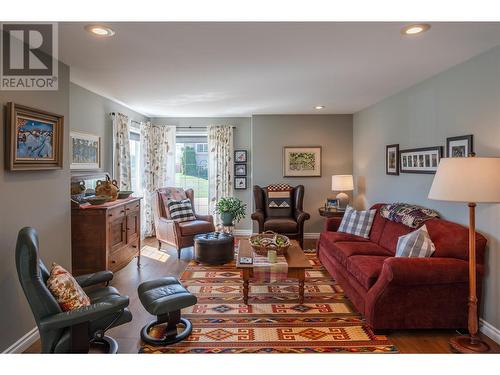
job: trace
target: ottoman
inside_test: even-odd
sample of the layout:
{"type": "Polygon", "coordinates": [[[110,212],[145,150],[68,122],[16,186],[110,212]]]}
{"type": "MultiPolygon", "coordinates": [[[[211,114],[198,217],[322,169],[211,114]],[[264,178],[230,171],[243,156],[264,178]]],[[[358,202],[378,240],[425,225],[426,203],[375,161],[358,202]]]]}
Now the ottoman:
{"type": "Polygon", "coordinates": [[[157,316],[157,319],[144,326],[141,332],[141,339],[147,343],[154,345],[169,345],[180,341],[188,337],[192,330],[192,325],[190,321],[181,317],[180,309],[197,304],[197,298],[185,289],[175,277],[166,277],[155,280],[145,282],[140,284],[138,288],[138,295],[141,302],[145,309],[151,314],[157,316]],[[156,325],[167,323],[165,334],[163,338],[155,338],[149,335],[150,329],[156,325]],[[178,334],[177,326],[180,323],[184,326],[184,330],[178,334]]]}
{"type": "Polygon", "coordinates": [[[195,259],[197,262],[212,265],[219,265],[227,263],[234,259],[234,237],[230,234],[219,232],[212,232],[210,233],[199,234],[194,237],[194,243],[195,259]]]}

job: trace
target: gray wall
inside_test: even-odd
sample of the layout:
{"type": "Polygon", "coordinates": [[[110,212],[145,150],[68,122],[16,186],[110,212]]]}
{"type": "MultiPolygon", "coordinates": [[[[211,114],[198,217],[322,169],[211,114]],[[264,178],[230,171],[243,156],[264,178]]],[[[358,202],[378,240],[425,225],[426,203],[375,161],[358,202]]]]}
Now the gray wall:
{"type": "Polygon", "coordinates": [[[73,83],[70,83],[70,122],[72,130],[77,130],[101,136],[101,168],[107,172],[112,172],[112,120],[110,114],[112,112],[119,112],[129,116],[130,120],[141,121],[146,121],[148,118],[132,110],[73,83]]]}
{"type": "Polygon", "coordinates": [[[252,210],[251,177],[252,171],[252,166],[250,162],[251,154],[251,119],[244,117],[212,117],[208,118],[198,117],[182,117],[178,118],[170,117],[157,117],[151,119],[152,124],[162,125],[179,126],[184,127],[188,126],[199,127],[205,127],[211,125],[228,125],[235,126],[234,133],[234,149],[244,149],[248,151],[247,175],[247,183],[248,189],[244,190],[234,190],[234,196],[240,199],[247,204],[247,216],[239,222],[235,227],[236,230],[250,230],[252,226],[250,217],[252,210]]]}
{"type": "MultiPolygon", "coordinates": [[[[0,271],[0,293],[2,304],[0,323],[0,352],[6,349],[29,331],[35,327],[35,322],[17,277],[14,254],[17,234],[23,226],[33,226],[38,230],[41,249],[40,254],[48,266],[54,261],[69,269],[71,265],[69,178],[70,178],[68,153],[69,131],[69,67],[60,63],[59,70],[59,90],[42,92],[26,91],[0,91],[0,117],[3,123],[2,130],[5,126],[5,104],[10,101],[64,115],[64,165],[62,170],[46,171],[19,171],[11,172],[4,170],[4,152],[0,152],[0,250],[1,254],[0,271]]],[[[4,131],[0,131],[0,144],[4,145],[4,131]]]]}
{"type": "Polygon", "coordinates": [[[252,119],[252,137],[253,151],[252,155],[253,177],[253,184],[263,186],[273,183],[287,183],[291,185],[304,184],[305,190],[304,209],[311,214],[311,219],[305,223],[305,233],[317,233],[322,231],[324,219],[318,214],[318,208],[324,205],[326,199],[335,195],[331,190],[331,176],[335,174],[352,174],[352,115],[254,115],[252,119]],[[284,178],[282,171],[282,164],[283,146],[322,146],[322,177],[284,178]]]}
{"type": "MultiPolygon", "coordinates": [[[[441,145],[445,146],[447,137],[469,134],[474,134],[474,146],[478,156],[500,156],[500,48],[498,47],[450,69],[354,115],[354,171],[357,184],[357,195],[356,202],[359,207],[367,207],[377,202],[387,202],[402,201],[419,204],[437,209],[444,218],[464,224],[468,223],[467,208],[465,204],[434,201],[426,199],[433,179],[433,175],[403,174],[396,176],[385,176],[385,145],[399,143],[401,148],[409,148],[441,145]]],[[[500,229],[499,225],[500,213],[500,205],[480,204],[477,208],[477,229],[488,237],[487,269],[484,293],[484,309],[482,315],[486,321],[500,329],[500,229]]]]}

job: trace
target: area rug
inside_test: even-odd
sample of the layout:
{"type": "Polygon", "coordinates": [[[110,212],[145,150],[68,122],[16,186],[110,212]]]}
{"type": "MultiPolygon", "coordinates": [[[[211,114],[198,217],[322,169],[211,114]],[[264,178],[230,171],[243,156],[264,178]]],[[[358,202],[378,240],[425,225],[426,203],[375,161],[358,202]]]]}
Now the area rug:
{"type": "MultiPolygon", "coordinates": [[[[385,336],[377,336],[368,328],[358,312],[354,309],[340,287],[322,266],[314,253],[306,253],[312,267],[306,272],[305,295],[304,305],[298,303],[298,286],[296,280],[286,280],[271,284],[250,282],[249,306],[242,303],[242,276],[233,263],[222,266],[204,266],[191,261],[181,278],[182,284],[198,297],[198,303],[194,306],[183,310],[183,316],[191,320],[193,327],[192,334],[185,340],[174,345],[163,347],[155,347],[143,343],[140,352],[145,353],[394,353],[398,351],[385,336]]],[[[154,337],[162,337],[165,328],[160,326],[149,333],[154,337]]]]}

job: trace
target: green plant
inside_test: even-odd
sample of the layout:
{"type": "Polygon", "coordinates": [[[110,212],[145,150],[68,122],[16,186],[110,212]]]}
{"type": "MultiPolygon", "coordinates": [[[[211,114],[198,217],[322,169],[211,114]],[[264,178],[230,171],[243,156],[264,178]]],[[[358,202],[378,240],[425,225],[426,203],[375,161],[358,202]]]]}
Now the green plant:
{"type": "Polygon", "coordinates": [[[234,222],[238,222],[245,217],[246,213],[246,205],[240,199],[233,197],[228,197],[226,198],[221,198],[216,204],[215,211],[220,214],[227,213],[232,214],[234,222]]]}

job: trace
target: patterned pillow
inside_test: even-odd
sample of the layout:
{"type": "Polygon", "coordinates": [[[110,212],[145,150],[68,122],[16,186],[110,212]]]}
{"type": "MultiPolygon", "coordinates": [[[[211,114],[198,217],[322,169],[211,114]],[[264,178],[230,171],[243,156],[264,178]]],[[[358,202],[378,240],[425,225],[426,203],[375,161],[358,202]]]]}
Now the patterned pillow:
{"type": "Polygon", "coordinates": [[[432,256],[435,250],[435,246],[432,241],[425,225],[422,226],[422,227],[406,235],[399,237],[396,250],[395,257],[416,257],[420,258],[432,256]]]}
{"type": "Polygon", "coordinates": [[[427,220],[439,218],[439,214],[434,210],[410,204],[402,203],[395,203],[391,204],[387,204],[381,207],[380,214],[387,219],[407,226],[413,228],[418,228],[427,220]]]}
{"type": "Polygon", "coordinates": [[[168,208],[170,215],[171,219],[177,222],[182,222],[196,220],[192,207],[190,199],[186,199],[182,200],[168,200],[168,208]]]}
{"type": "Polygon", "coordinates": [[[71,274],[61,266],[53,262],[49,278],[47,281],[47,287],[56,299],[63,311],[68,311],[77,309],[85,306],[89,306],[91,302],[89,298],[71,274]]]}
{"type": "Polygon", "coordinates": [[[346,209],[341,223],[339,227],[338,232],[342,232],[360,236],[368,239],[376,211],[376,210],[357,211],[348,205],[346,209]]]}
{"type": "Polygon", "coordinates": [[[268,208],[291,208],[291,194],[293,190],[293,187],[287,184],[274,184],[267,186],[268,208]]]}

